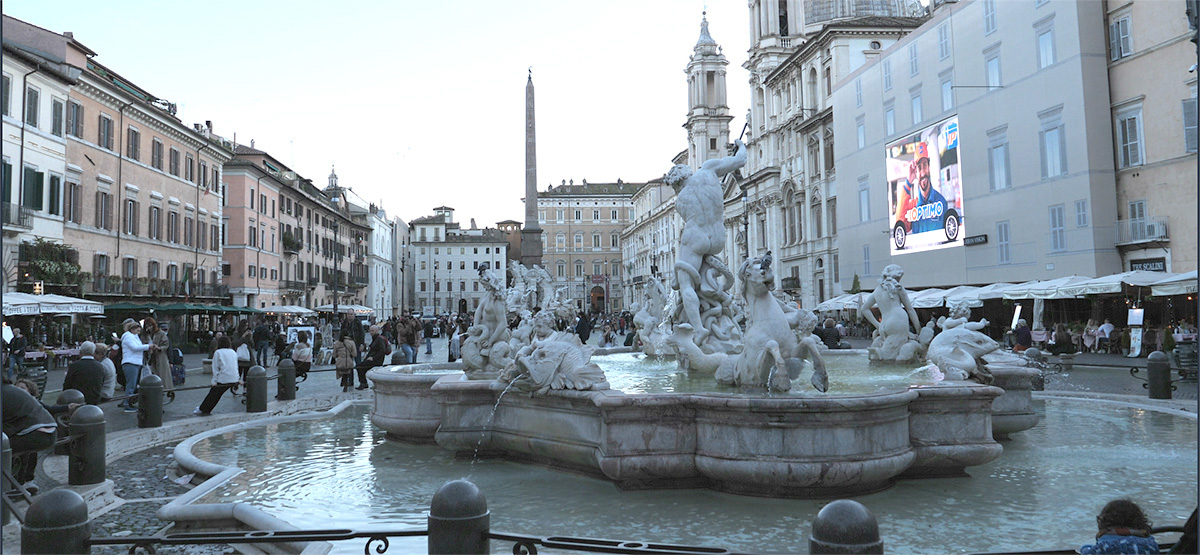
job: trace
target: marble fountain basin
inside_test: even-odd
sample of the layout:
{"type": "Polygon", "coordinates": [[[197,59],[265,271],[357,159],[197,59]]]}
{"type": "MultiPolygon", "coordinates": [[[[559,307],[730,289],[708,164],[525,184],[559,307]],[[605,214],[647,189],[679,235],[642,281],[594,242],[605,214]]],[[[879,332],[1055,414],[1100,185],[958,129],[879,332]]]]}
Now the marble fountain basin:
{"type": "MultiPolygon", "coordinates": [[[[1035,369],[991,366],[997,385],[960,381],[883,387],[868,392],[823,394],[797,387],[792,394],[741,393],[713,384],[711,392],[628,393],[614,389],[595,391],[553,391],[538,398],[505,390],[504,382],[466,379],[457,363],[381,367],[367,373],[373,382],[375,403],[370,420],[392,439],[418,443],[435,443],[462,456],[499,456],[605,478],[626,489],[683,488],[704,487],[737,494],[800,498],[830,498],[864,494],[886,489],[903,477],[965,476],[967,467],[988,463],[1002,454],[998,437],[1033,427],[1038,419],[1030,404],[1035,369]]],[[[865,365],[865,353],[830,353],[827,357],[860,357],[865,365]]],[[[605,368],[604,356],[592,359],[605,368]]],[[[611,382],[620,382],[606,367],[611,382]]]]}

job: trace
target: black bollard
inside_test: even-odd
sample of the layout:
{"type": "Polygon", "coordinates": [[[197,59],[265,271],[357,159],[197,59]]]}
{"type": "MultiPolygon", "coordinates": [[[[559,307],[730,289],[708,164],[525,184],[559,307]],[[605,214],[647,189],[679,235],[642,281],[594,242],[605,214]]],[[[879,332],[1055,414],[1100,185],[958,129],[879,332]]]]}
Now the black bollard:
{"type": "Polygon", "coordinates": [[[490,530],[490,515],[485,497],[475,484],[466,480],[455,480],[445,484],[434,494],[428,518],[428,554],[486,554],[490,552],[490,543],[487,536],[490,530]]]}
{"type": "Polygon", "coordinates": [[[72,418],[69,449],[69,484],[73,486],[104,483],[106,471],[106,434],[104,412],[96,405],[84,405],[76,410],[72,418]]]}
{"type": "Polygon", "coordinates": [[[138,390],[138,428],[155,428],[162,427],[163,417],[163,396],[164,388],[161,380],[156,374],[148,374],[139,381],[138,390]]]}
{"type": "Polygon", "coordinates": [[[90,538],[90,528],[87,503],[78,493],[68,489],[60,488],[43,493],[35,498],[25,515],[25,523],[21,530],[21,551],[25,553],[70,554],[91,552],[87,543],[90,538]]]}
{"type": "Polygon", "coordinates": [[[283,359],[278,363],[277,368],[278,378],[276,399],[281,401],[286,400],[294,400],[296,397],[296,374],[295,363],[290,359],[283,359]]]}
{"type": "MultiPolygon", "coordinates": [[[[11,448],[7,434],[0,433],[0,444],[2,444],[2,451],[0,451],[0,464],[4,471],[4,475],[11,474],[12,470],[12,466],[11,462],[12,454],[11,448]]],[[[10,519],[8,504],[0,502],[0,526],[7,525],[10,519]]],[[[6,494],[12,486],[6,477],[0,479],[0,494],[6,494]]]]}
{"type": "Polygon", "coordinates": [[[836,500],[827,505],[819,511],[812,525],[809,553],[814,554],[882,554],[884,550],[877,522],[872,513],[861,503],[851,500],[836,500]]]}
{"type": "Polygon", "coordinates": [[[391,354],[390,361],[391,365],[402,365],[407,364],[407,356],[403,350],[396,350],[391,354]]]}
{"type": "Polygon", "coordinates": [[[267,379],[265,369],[261,366],[256,365],[248,369],[245,376],[245,401],[248,413],[265,412],[267,407],[267,379]]]}
{"type": "MultiPolygon", "coordinates": [[[[55,401],[55,405],[85,404],[85,399],[81,391],[73,389],[68,389],[60,392],[55,401]]],[[[58,420],[61,425],[58,429],[58,438],[69,437],[71,428],[71,418],[63,418],[58,420]]],[[[55,444],[53,453],[57,455],[69,455],[69,444],[55,444]]]]}
{"type": "Polygon", "coordinates": [[[1174,387],[1171,382],[1170,367],[1169,359],[1165,353],[1161,351],[1154,351],[1148,356],[1147,369],[1147,382],[1149,393],[1149,398],[1154,399],[1172,399],[1172,391],[1174,387]]]}

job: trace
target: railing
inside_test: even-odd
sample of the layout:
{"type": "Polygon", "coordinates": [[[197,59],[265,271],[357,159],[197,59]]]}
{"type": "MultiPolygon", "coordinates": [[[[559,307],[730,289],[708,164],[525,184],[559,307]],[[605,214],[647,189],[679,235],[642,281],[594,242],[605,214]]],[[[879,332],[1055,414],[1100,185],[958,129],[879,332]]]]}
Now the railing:
{"type": "Polygon", "coordinates": [[[783,289],[791,290],[800,289],[800,279],[796,277],[789,276],[781,278],[780,284],[783,289]]]}
{"type": "Polygon", "coordinates": [[[11,226],[27,228],[32,228],[32,210],[28,207],[6,202],[4,202],[2,216],[4,226],[11,226]]]}
{"type": "Polygon", "coordinates": [[[1116,244],[1126,244],[1155,241],[1165,241],[1169,240],[1167,223],[1168,219],[1164,217],[1127,220],[1117,220],[1116,225],[1116,244]]]}
{"type": "Polygon", "coordinates": [[[309,277],[307,282],[309,286],[313,286],[314,287],[318,285],[320,281],[318,277],[309,277]]]}
{"type": "Polygon", "coordinates": [[[305,289],[305,285],[304,282],[295,280],[284,280],[280,282],[280,289],[284,290],[297,291],[301,291],[305,289]]]}
{"type": "Polygon", "coordinates": [[[369,284],[369,278],[366,276],[354,276],[354,283],[360,285],[365,285],[369,284]]]}

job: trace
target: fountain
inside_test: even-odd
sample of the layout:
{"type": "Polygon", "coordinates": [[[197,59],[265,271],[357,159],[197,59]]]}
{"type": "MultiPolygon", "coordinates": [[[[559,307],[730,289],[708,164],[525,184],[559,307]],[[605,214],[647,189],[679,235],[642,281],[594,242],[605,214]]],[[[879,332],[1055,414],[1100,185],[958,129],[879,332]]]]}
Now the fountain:
{"type": "Polygon", "coordinates": [[[723,244],[719,178],[745,163],[744,145],[733,156],[706,162],[695,174],[677,165],[666,178],[678,191],[676,205],[684,219],[671,303],[665,301],[666,287],[653,287],[637,319],[649,355],[661,355],[665,346],[674,352],[678,371],[711,384],[698,392],[630,393],[611,389],[604,368],[592,360],[593,349],[568,332],[552,332],[551,321],[575,309],[559,290],[552,299],[535,274],[513,263],[514,287],[506,293],[502,275],[484,266],[478,279],[488,295],[480,305],[463,350],[463,363],[377,368],[368,374],[374,383],[375,407],[371,420],[393,439],[438,445],[463,456],[484,452],[602,477],[626,489],[704,487],[727,492],[777,497],[821,498],[863,494],[886,489],[903,477],[956,476],[999,457],[1003,449],[996,439],[1035,426],[1038,415],[1030,408],[1032,383],[1039,371],[991,353],[997,348],[961,310],[939,323],[943,331],[935,339],[933,324],[922,330],[899,282],[903,270],[892,264],[864,308],[879,307],[878,334],[868,354],[821,351],[812,335],[815,315],[775,296],[771,253],[745,262],[738,268],[739,294],[747,325],[743,334],[732,294],[734,276],[718,258],[723,244]],[[825,357],[858,356],[861,367],[885,360],[919,367],[928,351],[930,365],[917,374],[946,377],[855,392],[830,390],[825,357]],[[522,324],[511,334],[506,327],[506,311],[522,314],[522,324]],[[792,386],[811,366],[811,390],[792,386]],[[531,313],[531,297],[545,300],[542,312],[531,313]]]}

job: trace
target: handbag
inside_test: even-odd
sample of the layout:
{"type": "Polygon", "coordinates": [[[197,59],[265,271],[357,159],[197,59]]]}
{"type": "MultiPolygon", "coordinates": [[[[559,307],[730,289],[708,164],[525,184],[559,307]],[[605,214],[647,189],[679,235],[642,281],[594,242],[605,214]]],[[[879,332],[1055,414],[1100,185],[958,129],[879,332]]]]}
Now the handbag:
{"type": "Polygon", "coordinates": [[[250,361],[251,359],[250,352],[248,346],[244,343],[239,345],[237,349],[237,356],[239,361],[250,361]]]}

